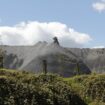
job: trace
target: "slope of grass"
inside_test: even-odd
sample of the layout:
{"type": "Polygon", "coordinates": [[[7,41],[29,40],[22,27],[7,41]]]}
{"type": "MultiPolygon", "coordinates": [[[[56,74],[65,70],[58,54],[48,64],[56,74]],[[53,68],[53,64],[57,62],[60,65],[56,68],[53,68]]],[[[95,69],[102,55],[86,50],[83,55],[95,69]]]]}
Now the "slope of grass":
{"type": "Polygon", "coordinates": [[[85,102],[89,104],[90,102],[91,104],[89,105],[105,105],[105,74],[90,74],[92,75],[87,75],[77,76],[70,78],[64,78],[64,80],[68,82],[68,83],[77,94],[79,94],[79,96],[83,99],[84,99],[85,102]]]}

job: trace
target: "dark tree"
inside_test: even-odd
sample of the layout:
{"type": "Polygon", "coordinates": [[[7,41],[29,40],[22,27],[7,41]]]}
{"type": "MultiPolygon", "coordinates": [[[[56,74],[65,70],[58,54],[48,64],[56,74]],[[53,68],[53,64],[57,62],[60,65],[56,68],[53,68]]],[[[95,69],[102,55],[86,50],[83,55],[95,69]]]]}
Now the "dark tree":
{"type": "Polygon", "coordinates": [[[43,72],[46,76],[47,72],[47,60],[43,60],[42,62],[43,66],[43,72]]]}
{"type": "Polygon", "coordinates": [[[4,51],[3,53],[2,49],[0,49],[0,68],[3,68],[3,61],[4,51]]]}
{"type": "Polygon", "coordinates": [[[79,62],[76,63],[76,67],[77,75],[81,74],[80,73],[80,69],[79,62]]]}

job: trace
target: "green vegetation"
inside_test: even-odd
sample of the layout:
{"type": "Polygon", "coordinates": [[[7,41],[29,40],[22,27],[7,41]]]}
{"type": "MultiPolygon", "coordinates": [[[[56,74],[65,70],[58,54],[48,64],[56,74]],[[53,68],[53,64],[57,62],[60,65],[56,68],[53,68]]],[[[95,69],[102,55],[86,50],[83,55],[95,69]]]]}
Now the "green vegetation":
{"type": "Polygon", "coordinates": [[[44,75],[44,74],[37,75],[23,71],[5,70],[1,69],[0,72],[0,105],[86,105],[82,99],[72,90],[71,86],[70,86],[60,77],[56,75],[48,74],[44,75]]]}
{"type": "Polygon", "coordinates": [[[51,74],[45,74],[47,75],[41,74],[35,74],[24,71],[20,71],[10,70],[0,69],[0,105],[105,105],[105,74],[97,74],[85,75],[77,76],[69,78],[64,78],[57,75],[51,74]]]}
{"type": "Polygon", "coordinates": [[[68,83],[73,89],[85,102],[89,104],[90,102],[90,105],[105,105],[105,74],[90,74],[92,75],[87,75],[77,76],[70,78],[65,78],[64,80],[68,82],[68,83]]]}

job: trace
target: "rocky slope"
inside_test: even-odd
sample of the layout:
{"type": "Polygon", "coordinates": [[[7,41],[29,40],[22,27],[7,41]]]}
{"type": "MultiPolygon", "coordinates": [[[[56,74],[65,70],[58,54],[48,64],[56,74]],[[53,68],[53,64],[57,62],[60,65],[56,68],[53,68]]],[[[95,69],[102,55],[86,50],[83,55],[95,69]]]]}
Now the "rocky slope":
{"type": "Polygon", "coordinates": [[[43,60],[47,60],[47,65],[48,72],[57,73],[64,76],[69,76],[77,74],[77,63],[79,66],[79,73],[90,73],[91,71],[102,72],[102,73],[105,72],[105,49],[88,49],[70,48],[65,48],[55,43],[48,44],[47,42],[38,42],[38,43],[32,46],[1,46],[4,52],[5,50],[4,59],[4,68],[16,69],[19,70],[24,70],[36,72],[42,72],[42,62],[43,60]]]}

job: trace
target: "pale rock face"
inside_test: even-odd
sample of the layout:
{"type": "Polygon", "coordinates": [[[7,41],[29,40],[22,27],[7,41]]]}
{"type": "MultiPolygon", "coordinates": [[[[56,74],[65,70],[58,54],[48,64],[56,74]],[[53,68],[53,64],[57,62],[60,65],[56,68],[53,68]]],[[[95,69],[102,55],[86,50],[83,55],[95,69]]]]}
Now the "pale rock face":
{"type": "Polygon", "coordinates": [[[43,72],[42,71],[42,63],[43,59],[47,60],[47,68],[48,72],[56,73],[66,77],[71,76],[76,74],[77,72],[76,66],[77,62],[79,63],[80,73],[82,74],[89,73],[93,70],[97,72],[101,72],[101,73],[105,72],[105,49],[88,49],[70,48],[66,48],[56,45],[58,44],[53,43],[49,44],[46,42],[39,42],[33,46],[2,46],[2,48],[5,52],[4,59],[4,68],[14,69],[19,70],[24,70],[31,71],[37,73],[43,72]]]}

